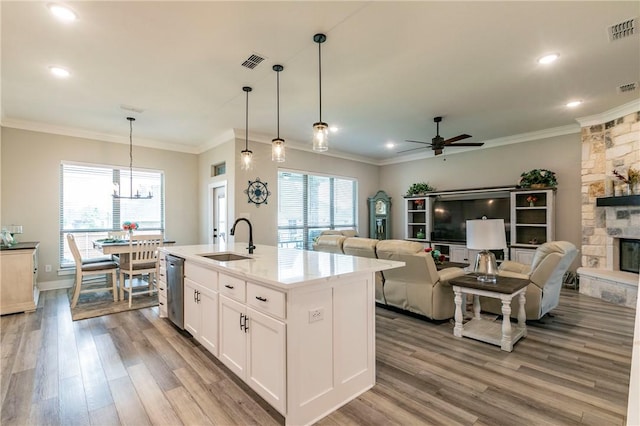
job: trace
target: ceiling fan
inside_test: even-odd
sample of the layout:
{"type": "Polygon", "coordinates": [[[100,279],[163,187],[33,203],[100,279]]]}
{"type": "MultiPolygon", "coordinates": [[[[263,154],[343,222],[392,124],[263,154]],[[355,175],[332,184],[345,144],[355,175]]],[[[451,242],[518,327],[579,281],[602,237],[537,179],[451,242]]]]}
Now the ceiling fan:
{"type": "MultiPolygon", "coordinates": [[[[474,142],[470,143],[454,143],[461,140],[466,139],[472,136],[467,134],[462,134],[452,138],[446,140],[439,135],[439,124],[442,120],[442,117],[434,117],[434,121],[437,126],[437,134],[432,140],[432,142],[427,142],[412,140],[405,140],[408,142],[430,145],[431,149],[433,150],[435,155],[442,154],[445,146],[455,147],[466,146],[481,146],[485,143],[474,142]]],[[[419,148],[415,148],[398,152],[398,153],[402,153],[424,148],[419,146],[419,148]]]]}

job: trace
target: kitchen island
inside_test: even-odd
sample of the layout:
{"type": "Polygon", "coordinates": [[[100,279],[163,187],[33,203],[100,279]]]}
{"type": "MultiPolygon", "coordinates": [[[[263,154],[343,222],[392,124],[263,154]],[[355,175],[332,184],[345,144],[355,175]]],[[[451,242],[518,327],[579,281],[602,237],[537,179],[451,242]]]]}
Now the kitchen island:
{"type": "Polygon", "coordinates": [[[247,254],[247,243],[162,247],[161,252],[161,266],[165,253],[184,258],[184,327],[207,349],[285,417],[287,425],[311,424],[368,390],[375,384],[375,309],[374,294],[375,272],[403,266],[402,262],[258,245],[253,254],[247,254]],[[215,260],[210,258],[221,254],[218,258],[235,258],[239,255],[247,258],[232,260],[215,260]],[[224,256],[227,252],[237,256],[224,256]]]}

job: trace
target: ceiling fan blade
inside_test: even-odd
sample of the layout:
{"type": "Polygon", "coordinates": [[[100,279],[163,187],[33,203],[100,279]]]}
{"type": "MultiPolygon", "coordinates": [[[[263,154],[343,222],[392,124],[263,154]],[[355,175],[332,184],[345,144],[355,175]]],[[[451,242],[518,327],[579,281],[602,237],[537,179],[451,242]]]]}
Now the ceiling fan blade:
{"type": "Polygon", "coordinates": [[[417,143],[429,145],[432,145],[432,143],[430,142],[419,141],[413,140],[404,140],[407,142],[417,143]]]}
{"type": "Polygon", "coordinates": [[[441,149],[435,149],[434,151],[434,155],[439,155],[443,153],[443,150],[441,149]]]}
{"type": "Polygon", "coordinates": [[[408,152],[417,150],[424,149],[424,147],[417,147],[419,148],[414,148],[410,149],[397,152],[398,154],[408,152]]]}
{"type": "Polygon", "coordinates": [[[447,145],[450,147],[454,147],[459,146],[457,147],[464,146],[480,146],[484,145],[484,143],[480,143],[476,142],[476,143],[471,142],[469,143],[459,143],[451,144],[447,145]]]}
{"type": "Polygon", "coordinates": [[[469,138],[472,136],[467,134],[462,134],[455,137],[446,140],[443,142],[447,145],[451,144],[450,143],[465,139],[469,138]]]}

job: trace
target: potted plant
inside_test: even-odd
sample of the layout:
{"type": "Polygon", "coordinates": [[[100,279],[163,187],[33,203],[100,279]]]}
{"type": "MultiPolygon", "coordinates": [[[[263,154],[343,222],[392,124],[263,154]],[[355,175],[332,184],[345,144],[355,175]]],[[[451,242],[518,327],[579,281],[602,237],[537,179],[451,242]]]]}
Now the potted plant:
{"type": "Polygon", "coordinates": [[[554,172],[546,169],[534,169],[527,172],[523,172],[520,177],[518,184],[521,187],[538,189],[548,187],[557,187],[557,179],[554,172]]]}
{"type": "Polygon", "coordinates": [[[418,182],[420,183],[415,183],[411,185],[407,191],[406,196],[419,195],[423,195],[427,193],[428,192],[433,191],[436,189],[433,187],[425,182],[418,182]]]}

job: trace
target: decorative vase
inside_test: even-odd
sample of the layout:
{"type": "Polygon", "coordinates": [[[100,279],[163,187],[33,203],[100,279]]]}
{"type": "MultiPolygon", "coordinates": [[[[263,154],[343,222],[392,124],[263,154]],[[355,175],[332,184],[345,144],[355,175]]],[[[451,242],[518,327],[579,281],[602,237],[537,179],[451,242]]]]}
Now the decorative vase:
{"type": "Polygon", "coordinates": [[[420,229],[416,234],[416,237],[419,239],[425,239],[425,235],[426,236],[423,230],[424,229],[420,229]]]}
{"type": "Polygon", "coordinates": [[[533,201],[530,201],[529,203],[529,207],[534,207],[535,206],[533,201]]]}
{"type": "Polygon", "coordinates": [[[530,185],[531,189],[542,189],[546,187],[546,185],[545,184],[535,183],[530,185]]]}

